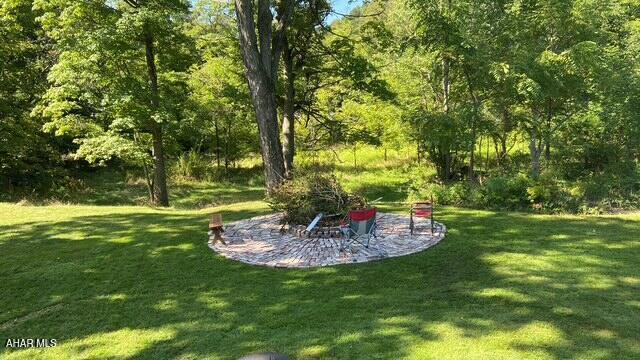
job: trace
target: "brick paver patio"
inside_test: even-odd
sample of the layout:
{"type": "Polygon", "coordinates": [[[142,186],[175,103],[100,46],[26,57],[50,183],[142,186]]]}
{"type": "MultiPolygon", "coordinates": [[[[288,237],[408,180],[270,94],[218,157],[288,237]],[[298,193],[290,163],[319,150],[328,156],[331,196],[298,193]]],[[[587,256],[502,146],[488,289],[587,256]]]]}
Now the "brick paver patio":
{"type": "Polygon", "coordinates": [[[446,233],[446,226],[436,222],[436,230],[431,234],[428,221],[418,222],[417,232],[411,237],[409,230],[409,216],[378,212],[377,220],[378,224],[377,239],[372,239],[368,249],[357,243],[340,252],[340,238],[308,238],[285,232],[281,232],[280,215],[276,214],[256,217],[231,223],[225,226],[224,238],[226,245],[219,242],[214,244],[209,243],[209,247],[222,256],[249,264],[276,267],[299,268],[316,267],[352,263],[359,263],[406,255],[422,251],[436,244],[443,239],[446,233]]]}

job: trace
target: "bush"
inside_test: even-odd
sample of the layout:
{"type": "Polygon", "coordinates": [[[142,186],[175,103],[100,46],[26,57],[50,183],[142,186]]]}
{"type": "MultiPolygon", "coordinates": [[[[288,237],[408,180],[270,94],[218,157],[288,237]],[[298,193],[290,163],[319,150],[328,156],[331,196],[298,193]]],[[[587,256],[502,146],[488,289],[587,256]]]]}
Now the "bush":
{"type": "MultiPolygon", "coordinates": [[[[562,211],[575,212],[578,207],[577,199],[571,195],[570,191],[566,188],[566,184],[561,183],[561,182],[547,176],[543,176],[533,184],[527,188],[527,194],[530,201],[537,209],[554,212],[562,211]]],[[[578,195],[579,191],[574,193],[578,195]]]]}
{"type": "Polygon", "coordinates": [[[418,201],[429,200],[433,198],[434,202],[440,205],[465,206],[470,207],[485,207],[485,202],[483,197],[482,188],[478,185],[471,184],[467,182],[457,182],[452,184],[424,183],[420,188],[412,187],[408,200],[411,202],[418,201]]]}
{"type": "Polygon", "coordinates": [[[509,209],[520,209],[528,207],[530,203],[527,193],[528,186],[530,185],[530,181],[524,174],[520,174],[512,177],[498,176],[489,178],[486,182],[482,191],[482,200],[486,207],[490,208],[509,209]]]}
{"type": "Polygon", "coordinates": [[[207,173],[209,163],[204,155],[195,151],[189,151],[189,152],[181,154],[177,159],[172,168],[172,176],[177,179],[202,180],[207,173]]]}
{"type": "Polygon", "coordinates": [[[333,176],[313,174],[297,176],[294,180],[286,182],[277,189],[269,193],[267,201],[273,210],[284,213],[283,222],[287,224],[309,224],[318,213],[345,215],[350,209],[366,207],[366,202],[363,197],[347,193],[333,176]]]}
{"type": "Polygon", "coordinates": [[[449,183],[438,183],[432,175],[424,171],[415,170],[411,172],[411,177],[416,180],[410,183],[408,201],[427,200],[433,197],[436,204],[500,210],[533,210],[546,213],[566,213],[597,214],[607,212],[615,212],[640,208],[640,173],[629,171],[611,171],[607,173],[591,173],[578,179],[568,180],[564,178],[562,173],[552,168],[548,169],[537,179],[530,179],[525,157],[511,160],[509,171],[503,170],[491,172],[479,183],[464,181],[449,183]],[[508,175],[509,172],[516,172],[516,175],[508,175]]]}

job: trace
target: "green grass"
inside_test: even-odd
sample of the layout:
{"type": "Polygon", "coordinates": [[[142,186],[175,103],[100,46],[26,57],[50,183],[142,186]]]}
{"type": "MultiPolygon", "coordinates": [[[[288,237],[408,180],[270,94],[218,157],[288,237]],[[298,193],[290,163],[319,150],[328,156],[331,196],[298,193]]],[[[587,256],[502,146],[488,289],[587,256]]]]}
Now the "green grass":
{"type": "MultiPolygon", "coordinates": [[[[438,217],[451,229],[443,243],[420,254],[373,263],[304,270],[274,269],[248,266],[218,256],[206,247],[207,214],[220,210],[227,221],[268,213],[256,158],[248,159],[230,182],[172,182],[170,189],[172,209],[153,209],[138,205],[146,203],[146,189],[141,182],[128,182],[114,172],[99,172],[84,180],[84,188],[62,200],[80,205],[35,206],[0,203],[0,340],[4,346],[7,338],[57,338],[58,347],[47,349],[0,350],[0,358],[114,358],[234,359],[249,352],[272,351],[287,353],[293,358],[362,359],[378,358],[443,359],[640,359],[640,214],[595,217],[551,216],[444,208],[438,217]]],[[[407,211],[398,203],[406,200],[410,184],[431,169],[417,168],[405,151],[389,151],[385,161],[383,149],[359,148],[355,167],[351,149],[298,154],[298,167],[334,172],[348,190],[362,193],[370,200],[383,196],[383,211],[407,211]]]]}
{"type": "MultiPolygon", "coordinates": [[[[300,167],[320,167],[322,171],[334,173],[348,191],[358,192],[371,201],[382,197],[384,202],[398,202],[406,199],[410,182],[416,180],[415,165],[412,158],[403,151],[388,150],[388,159],[384,160],[384,151],[371,146],[359,148],[357,152],[357,162],[354,166],[352,149],[346,148],[335,151],[326,150],[318,152],[299,152],[296,163],[300,167]]],[[[178,209],[197,209],[243,202],[263,200],[265,194],[262,171],[259,165],[260,157],[250,157],[239,163],[240,167],[230,170],[230,177],[225,181],[205,181],[169,179],[169,193],[171,206],[178,209]]],[[[83,175],[75,189],[65,191],[63,196],[56,195],[43,199],[33,194],[25,198],[37,204],[60,203],[90,205],[120,205],[143,206],[149,203],[147,186],[142,179],[130,180],[121,172],[108,169],[97,169],[95,172],[83,175]]]]}
{"type": "Polygon", "coordinates": [[[436,171],[425,166],[419,168],[416,164],[413,154],[408,153],[407,148],[401,151],[393,150],[388,150],[386,160],[384,156],[384,149],[377,148],[372,146],[362,146],[357,148],[354,161],[353,148],[344,148],[335,150],[325,150],[312,153],[304,153],[298,154],[297,161],[299,167],[334,173],[347,191],[359,193],[371,201],[382,197],[382,202],[401,202],[406,200],[410,184],[418,179],[418,175],[423,176],[427,173],[436,171]]]}
{"type": "MultiPolygon", "coordinates": [[[[241,169],[245,179],[234,178],[229,181],[222,181],[218,182],[208,181],[170,180],[169,187],[170,203],[172,207],[182,209],[194,209],[231,204],[241,202],[262,200],[265,194],[263,181],[260,175],[261,169],[252,169],[248,171],[241,169]]],[[[144,181],[140,179],[133,181],[120,172],[105,170],[99,170],[83,178],[81,189],[77,191],[68,191],[65,197],[61,198],[58,202],[75,204],[94,205],[148,205],[149,201],[148,189],[144,181]]]]}
{"type": "Polygon", "coordinates": [[[272,269],[245,265],[217,256],[206,247],[206,214],[221,210],[228,221],[269,212],[263,202],[251,201],[200,210],[160,210],[131,206],[22,206],[0,203],[0,305],[0,338],[57,338],[58,346],[50,349],[0,350],[1,358],[133,358],[232,359],[254,351],[280,351],[297,358],[365,359],[376,358],[449,359],[557,359],[561,358],[606,359],[640,358],[640,215],[595,217],[549,216],[445,208],[440,218],[451,229],[443,243],[423,253],[374,263],[304,270],[272,269]]]}

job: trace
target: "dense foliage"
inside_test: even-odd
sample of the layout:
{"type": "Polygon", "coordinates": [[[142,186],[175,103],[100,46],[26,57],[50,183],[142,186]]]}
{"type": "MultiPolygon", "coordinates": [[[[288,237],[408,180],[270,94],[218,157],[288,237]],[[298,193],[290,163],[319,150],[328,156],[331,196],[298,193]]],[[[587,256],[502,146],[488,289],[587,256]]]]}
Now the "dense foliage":
{"type": "MultiPolygon", "coordinates": [[[[436,176],[420,177],[412,183],[414,197],[423,197],[434,193],[442,202],[484,207],[544,209],[550,211],[597,211],[621,207],[637,207],[640,182],[638,171],[640,115],[637,111],[640,99],[638,53],[640,3],[636,1],[499,1],[475,1],[455,0],[402,2],[390,0],[370,3],[355,14],[359,16],[337,24],[339,33],[362,39],[357,46],[359,52],[372,59],[396,96],[394,101],[374,101],[354,94],[333,112],[362,120],[373,116],[379,122],[392,113],[391,124],[403,123],[405,131],[396,132],[393,125],[384,125],[383,146],[390,146],[389,136],[399,134],[402,144],[414,144],[419,164],[423,159],[436,168],[436,176]]],[[[375,130],[377,121],[367,121],[368,129],[375,130]]]]}
{"type": "Polygon", "coordinates": [[[48,54],[51,42],[44,35],[41,27],[36,20],[36,14],[31,11],[31,2],[27,0],[8,0],[0,2],[0,186],[3,192],[19,191],[23,187],[40,190],[56,186],[54,179],[59,178],[60,153],[64,148],[53,137],[41,131],[43,120],[38,117],[29,117],[31,109],[41,98],[46,88],[46,74],[53,60],[48,54]]]}
{"type": "Polygon", "coordinates": [[[122,168],[144,180],[152,203],[167,206],[169,190],[165,183],[183,179],[221,179],[244,159],[262,156],[268,189],[296,175],[294,155],[329,148],[351,148],[355,154],[363,145],[409,153],[414,167],[436,171],[416,171],[410,185],[412,198],[433,195],[442,202],[472,206],[588,212],[638,206],[640,188],[640,4],[637,0],[505,1],[438,0],[430,1],[373,0],[358,7],[348,16],[336,16],[329,2],[321,0],[236,1],[234,5],[213,0],[99,1],[37,0],[5,0],[0,7],[0,184],[3,198],[54,195],[92,167],[122,168]],[[269,48],[250,48],[269,41],[269,48]]]}

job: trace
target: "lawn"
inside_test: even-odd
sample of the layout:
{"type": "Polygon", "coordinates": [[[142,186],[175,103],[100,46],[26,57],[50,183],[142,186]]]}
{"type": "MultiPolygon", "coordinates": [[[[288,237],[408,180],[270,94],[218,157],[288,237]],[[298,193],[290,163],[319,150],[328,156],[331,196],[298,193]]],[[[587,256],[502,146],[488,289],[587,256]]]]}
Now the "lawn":
{"type": "MultiPolygon", "coordinates": [[[[608,359],[640,358],[640,215],[585,217],[506,213],[445,208],[440,219],[451,229],[444,242],[420,254],[373,263],[306,270],[273,269],[243,265],[215,255],[206,245],[206,214],[221,210],[228,221],[269,212],[263,202],[239,198],[241,202],[196,210],[177,209],[157,210],[136,206],[104,206],[70,205],[32,206],[0,204],[0,304],[0,338],[56,338],[59,346],[47,349],[0,350],[1,358],[133,358],[232,359],[254,351],[279,351],[297,358],[363,359],[367,358],[462,359],[552,359],[559,358],[608,359]]],[[[387,211],[400,211],[388,206],[387,211]]]]}

